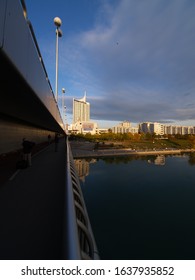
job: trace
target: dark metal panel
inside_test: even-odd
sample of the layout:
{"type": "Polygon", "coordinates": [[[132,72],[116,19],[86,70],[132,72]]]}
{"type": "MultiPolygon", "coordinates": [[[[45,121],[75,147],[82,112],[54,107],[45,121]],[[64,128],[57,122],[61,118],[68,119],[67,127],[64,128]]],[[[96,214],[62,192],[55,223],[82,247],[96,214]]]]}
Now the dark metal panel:
{"type": "Polygon", "coordinates": [[[59,118],[58,111],[58,107],[56,106],[56,102],[51,88],[49,82],[48,84],[48,79],[47,74],[44,67],[43,66],[42,62],[42,58],[37,50],[37,49],[33,41],[31,34],[29,34],[29,38],[28,39],[29,43],[28,48],[28,53],[27,74],[27,78],[26,76],[27,81],[30,86],[40,99],[42,101],[52,114],[52,115],[56,117],[58,122],[61,122],[61,119],[59,118]],[[56,115],[56,111],[57,109],[57,113],[56,115]]]}
{"type": "Polygon", "coordinates": [[[5,23],[4,42],[3,48],[9,58],[22,74],[25,78],[27,74],[27,69],[28,47],[28,35],[29,31],[27,27],[26,19],[24,17],[22,7],[20,1],[7,0],[6,19],[5,23]]]}
{"type": "Polygon", "coordinates": [[[0,113],[17,118],[18,119],[23,120],[38,127],[42,127],[49,130],[63,132],[59,124],[40,100],[29,86],[28,84],[3,52],[4,51],[0,50],[0,69],[1,73],[0,78],[0,113]]]}
{"type": "Polygon", "coordinates": [[[32,27],[25,17],[23,12],[23,8],[20,1],[7,0],[7,7],[4,11],[5,26],[4,31],[4,41],[2,51],[1,72],[4,71],[2,78],[1,76],[2,83],[1,96],[3,96],[1,103],[1,112],[9,114],[34,123],[38,123],[38,117],[40,120],[40,125],[48,125],[50,119],[52,119],[51,124],[53,127],[59,126],[63,127],[63,123],[61,115],[53,94],[41,56],[36,39],[34,35],[32,27]],[[56,120],[56,124],[52,123],[56,120]],[[37,115],[39,111],[40,116],[37,115]]]}
{"type": "Polygon", "coordinates": [[[0,47],[1,49],[3,45],[4,29],[5,18],[6,10],[6,6],[7,0],[1,0],[0,3],[0,47]]]}

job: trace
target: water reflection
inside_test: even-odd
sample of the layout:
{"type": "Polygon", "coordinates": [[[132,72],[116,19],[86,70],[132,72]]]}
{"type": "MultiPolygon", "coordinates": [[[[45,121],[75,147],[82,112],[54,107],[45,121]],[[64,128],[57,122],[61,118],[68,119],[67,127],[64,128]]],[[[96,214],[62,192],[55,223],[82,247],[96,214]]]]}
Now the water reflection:
{"type": "Polygon", "coordinates": [[[189,164],[191,165],[195,165],[195,153],[190,153],[189,158],[189,164]]]}
{"type": "Polygon", "coordinates": [[[75,165],[79,178],[82,182],[85,182],[85,177],[89,175],[89,168],[90,164],[95,163],[98,161],[95,159],[75,159],[74,161],[75,165]]]}
{"type": "MultiPolygon", "coordinates": [[[[154,155],[140,156],[134,155],[128,156],[106,157],[102,157],[105,163],[114,163],[118,164],[123,163],[127,164],[132,161],[139,160],[147,161],[148,164],[152,164],[160,166],[164,166],[166,163],[166,158],[169,157],[186,157],[186,154],[180,154],[176,155],[154,155]]],[[[89,175],[90,169],[90,164],[93,164],[100,160],[99,159],[99,158],[87,158],[83,159],[76,159],[74,160],[76,169],[78,173],[79,179],[83,182],[85,182],[85,177],[89,175]]],[[[195,165],[195,153],[190,153],[189,155],[188,153],[189,159],[189,161],[188,161],[190,165],[195,165]]]]}
{"type": "Polygon", "coordinates": [[[166,155],[162,157],[157,156],[136,156],[107,158],[91,160],[83,159],[76,162],[80,170],[79,172],[82,179],[86,178],[85,182],[81,182],[81,186],[92,227],[101,259],[126,259],[131,260],[140,259],[174,259],[195,259],[195,226],[194,222],[195,210],[194,206],[195,194],[194,182],[195,180],[195,172],[191,165],[195,163],[195,154],[184,154],[182,155],[166,155]]]}
{"type": "Polygon", "coordinates": [[[152,160],[153,159],[148,160],[148,163],[152,163],[156,165],[165,165],[165,156],[163,155],[160,155],[156,156],[156,158],[152,160]]]}

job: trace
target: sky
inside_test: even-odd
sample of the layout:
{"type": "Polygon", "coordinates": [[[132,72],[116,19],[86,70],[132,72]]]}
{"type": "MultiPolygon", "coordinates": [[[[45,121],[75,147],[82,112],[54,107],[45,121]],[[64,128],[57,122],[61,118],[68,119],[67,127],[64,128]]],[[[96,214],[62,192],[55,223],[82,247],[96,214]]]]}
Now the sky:
{"type": "Polygon", "coordinates": [[[55,92],[55,46],[56,42],[55,27],[53,20],[56,17],[60,17],[62,21],[61,29],[64,35],[59,39],[59,78],[58,85],[59,107],[62,103],[62,88],[65,88],[66,122],[72,123],[72,106],[73,98],[83,98],[85,90],[91,107],[91,120],[97,121],[100,127],[111,127],[125,120],[129,121],[133,124],[147,121],[183,125],[195,125],[195,0],[57,0],[26,0],[28,18],[32,23],[35,34],[52,87],[55,92]]]}

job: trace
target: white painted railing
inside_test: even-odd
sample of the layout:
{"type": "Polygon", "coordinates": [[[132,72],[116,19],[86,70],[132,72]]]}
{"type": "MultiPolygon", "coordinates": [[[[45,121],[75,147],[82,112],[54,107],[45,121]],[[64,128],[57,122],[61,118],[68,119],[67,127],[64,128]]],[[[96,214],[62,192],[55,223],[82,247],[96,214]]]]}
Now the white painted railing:
{"type": "Polygon", "coordinates": [[[66,174],[67,178],[66,201],[66,211],[67,215],[66,220],[66,240],[65,245],[66,243],[67,259],[99,259],[99,256],[89,219],[87,211],[81,189],[78,176],[76,171],[72,154],[69,144],[67,139],[67,165],[66,174]]]}

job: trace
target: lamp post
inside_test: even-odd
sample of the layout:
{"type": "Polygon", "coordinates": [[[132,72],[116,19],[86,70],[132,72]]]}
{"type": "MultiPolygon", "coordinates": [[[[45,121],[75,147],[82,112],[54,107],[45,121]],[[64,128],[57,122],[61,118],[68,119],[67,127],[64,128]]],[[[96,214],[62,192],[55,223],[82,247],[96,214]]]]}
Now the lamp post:
{"type": "Polygon", "coordinates": [[[60,27],[62,23],[61,19],[59,17],[55,17],[54,19],[54,23],[56,26],[56,79],[55,90],[55,94],[56,102],[58,102],[58,47],[59,49],[58,44],[58,38],[61,37],[62,37],[62,32],[60,28],[60,27]]]}
{"type": "Polygon", "coordinates": [[[66,108],[65,103],[65,88],[62,88],[62,111],[64,122],[65,129],[66,129],[65,116],[65,112],[66,108]]]}

